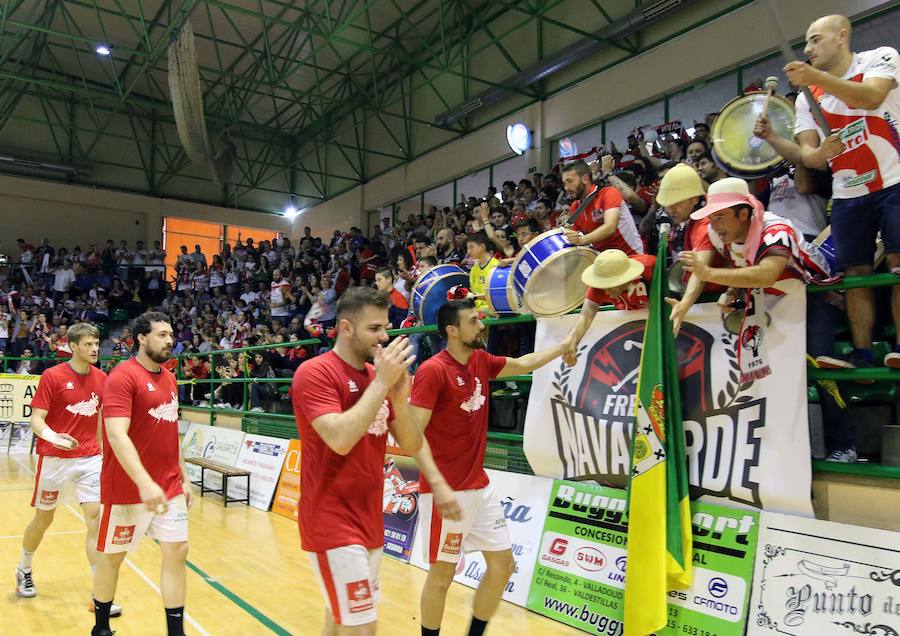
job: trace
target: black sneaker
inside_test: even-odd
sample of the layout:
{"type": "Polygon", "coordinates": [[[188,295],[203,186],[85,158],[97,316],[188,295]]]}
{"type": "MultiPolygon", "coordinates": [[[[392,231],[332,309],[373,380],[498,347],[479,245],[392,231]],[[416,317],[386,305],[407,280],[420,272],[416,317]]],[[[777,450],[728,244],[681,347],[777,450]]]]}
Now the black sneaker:
{"type": "MultiPolygon", "coordinates": [[[[826,355],[817,357],[816,362],[819,368],[826,369],[867,369],[875,367],[872,363],[861,357],[851,353],[846,355],[826,355]]],[[[861,384],[869,384],[874,383],[874,380],[864,379],[854,381],[861,384]]]]}
{"type": "Polygon", "coordinates": [[[91,636],[114,636],[115,632],[109,629],[97,629],[96,627],[92,629],[91,636]]]}

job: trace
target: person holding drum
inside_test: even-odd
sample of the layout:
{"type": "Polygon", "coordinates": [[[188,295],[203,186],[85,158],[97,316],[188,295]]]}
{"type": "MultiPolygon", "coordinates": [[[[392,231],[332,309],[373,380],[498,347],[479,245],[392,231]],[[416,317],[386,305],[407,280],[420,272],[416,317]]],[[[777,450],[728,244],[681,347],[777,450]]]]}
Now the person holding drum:
{"type": "Polygon", "coordinates": [[[642,254],[628,255],[617,249],[608,249],[597,255],[592,266],[582,273],[582,281],[589,286],[579,317],[567,336],[569,347],[563,356],[564,362],[571,366],[576,365],[578,345],[589,328],[601,305],[611,305],[620,310],[634,310],[646,308],[648,301],[648,291],[656,260],[655,256],[642,254]]]}
{"type": "Polygon", "coordinates": [[[590,167],[583,161],[578,160],[568,164],[563,169],[563,183],[566,190],[573,198],[568,218],[572,225],[565,233],[566,239],[574,246],[590,246],[599,251],[610,248],[619,249],[629,255],[643,253],[643,245],[633,218],[624,201],[620,192],[613,187],[594,184],[590,167]]]}
{"type": "MultiPolygon", "coordinates": [[[[832,234],[837,256],[837,269],[849,275],[872,274],[876,234],[880,230],[889,269],[900,271],[900,157],[897,152],[900,121],[900,60],[896,49],[886,46],[854,54],[851,48],[851,24],[845,16],[831,15],[817,19],[807,29],[805,54],[809,56],[809,64],[795,60],[783,67],[788,79],[795,86],[809,87],[827,123],[835,132],[823,130],[815,121],[806,94],[797,97],[795,132],[804,165],[811,168],[824,168],[827,160],[833,174],[832,234]]],[[[816,362],[827,368],[852,368],[873,366],[872,334],[876,315],[874,295],[871,288],[846,290],[846,298],[854,349],[849,357],[820,356],[816,362]]],[[[900,285],[892,288],[892,307],[895,326],[900,324],[900,285]]],[[[900,368],[900,347],[900,343],[883,359],[886,366],[900,368]]]]}
{"type": "Polygon", "coordinates": [[[491,271],[500,263],[494,256],[494,248],[484,229],[468,236],[467,243],[468,255],[476,261],[470,271],[470,290],[476,297],[475,305],[478,311],[483,313],[489,308],[484,298],[488,281],[491,271]]]}

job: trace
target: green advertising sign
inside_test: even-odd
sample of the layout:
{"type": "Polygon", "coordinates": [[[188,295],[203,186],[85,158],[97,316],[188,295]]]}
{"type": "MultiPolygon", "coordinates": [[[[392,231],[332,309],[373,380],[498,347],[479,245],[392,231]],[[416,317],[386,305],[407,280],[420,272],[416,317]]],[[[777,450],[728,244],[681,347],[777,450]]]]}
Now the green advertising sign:
{"type": "MultiPolygon", "coordinates": [[[[528,609],[590,633],[617,636],[622,635],[627,545],[626,491],[589,483],[556,480],[554,484],[528,599],[528,609]]],[[[669,592],[669,624],[657,636],[743,636],[746,619],[757,536],[758,512],[701,503],[692,503],[694,584],[689,590],[669,592]]]]}

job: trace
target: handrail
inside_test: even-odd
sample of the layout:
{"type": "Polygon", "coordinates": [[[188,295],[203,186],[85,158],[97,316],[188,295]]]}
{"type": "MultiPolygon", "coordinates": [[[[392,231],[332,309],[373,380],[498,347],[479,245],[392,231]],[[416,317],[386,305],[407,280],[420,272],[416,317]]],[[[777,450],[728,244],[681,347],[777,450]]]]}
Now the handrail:
{"type": "Polygon", "coordinates": [[[844,277],[834,284],[826,285],[806,285],[807,293],[818,293],[851,289],[884,287],[900,284],[900,275],[896,275],[892,273],[880,273],[876,274],[844,277]]]}

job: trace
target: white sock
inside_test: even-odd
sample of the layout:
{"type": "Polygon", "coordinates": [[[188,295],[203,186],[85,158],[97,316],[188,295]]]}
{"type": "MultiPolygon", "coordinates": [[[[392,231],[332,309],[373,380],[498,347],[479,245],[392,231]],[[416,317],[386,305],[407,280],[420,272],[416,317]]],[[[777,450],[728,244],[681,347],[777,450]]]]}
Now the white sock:
{"type": "Polygon", "coordinates": [[[32,567],[32,561],[34,554],[33,552],[28,552],[23,547],[18,568],[19,569],[25,572],[31,571],[32,567]]]}
{"type": "Polygon", "coordinates": [[[91,565],[90,568],[92,572],[92,578],[95,578],[97,566],[95,565],[91,565]]]}

